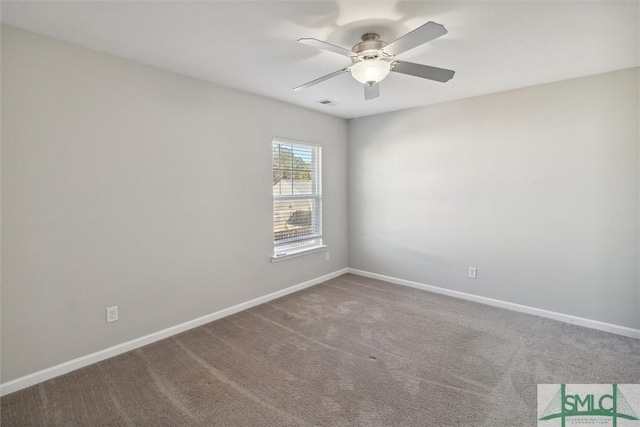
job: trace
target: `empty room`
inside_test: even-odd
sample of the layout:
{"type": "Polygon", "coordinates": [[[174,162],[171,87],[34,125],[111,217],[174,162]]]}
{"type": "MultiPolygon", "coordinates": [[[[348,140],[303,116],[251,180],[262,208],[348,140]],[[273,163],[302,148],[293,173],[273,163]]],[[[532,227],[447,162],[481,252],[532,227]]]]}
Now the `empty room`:
{"type": "Polygon", "coordinates": [[[640,426],[640,1],[264,1],[1,1],[1,104],[0,425],[5,426],[442,426],[491,427],[640,426]]]}

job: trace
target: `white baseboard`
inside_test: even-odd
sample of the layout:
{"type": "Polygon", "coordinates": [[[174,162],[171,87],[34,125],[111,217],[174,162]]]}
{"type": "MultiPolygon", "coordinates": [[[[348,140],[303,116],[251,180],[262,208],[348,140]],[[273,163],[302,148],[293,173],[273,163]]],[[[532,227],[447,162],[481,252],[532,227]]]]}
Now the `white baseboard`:
{"type": "Polygon", "coordinates": [[[537,308],[434,286],[351,268],[345,268],[320,277],[218,311],[169,328],[65,362],[4,383],[0,385],[0,397],[8,394],[45,381],[89,365],[121,354],[174,335],[247,309],[323,282],[347,273],[350,273],[449,296],[515,311],[538,316],[633,338],[640,339],[640,330],[537,308]]]}
{"type": "Polygon", "coordinates": [[[348,272],[360,276],[386,281],[392,283],[419,289],[431,292],[480,303],[550,319],[598,330],[625,336],[633,338],[640,339],[640,329],[635,329],[627,327],[584,318],[509,302],[476,295],[406,280],[371,272],[350,268],[348,268],[348,272]]]}
{"type": "Polygon", "coordinates": [[[157,332],[80,357],[24,376],[7,382],[0,385],[0,397],[8,394],[45,381],[72,371],[160,340],[233,314],[312,286],[347,273],[349,269],[345,268],[320,277],[244,302],[157,332]]]}

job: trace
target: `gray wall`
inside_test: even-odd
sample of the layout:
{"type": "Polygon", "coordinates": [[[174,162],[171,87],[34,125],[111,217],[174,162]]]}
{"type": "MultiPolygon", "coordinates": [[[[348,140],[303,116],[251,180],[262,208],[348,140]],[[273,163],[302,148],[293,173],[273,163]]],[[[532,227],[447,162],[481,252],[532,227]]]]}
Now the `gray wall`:
{"type": "Polygon", "coordinates": [[[639,74],[637,68],[349,121],[349,267],[469,293],[639,329],[640,325],[639,265],[639,74]],[[468,266],[478,267],[478,279],[468,279],[468,266]]]}
{"type": "Polygon", "coordinates": [[[347,121],[162,71],[5,26],[2,33],[2,343],[2,382],[169,327],[340,269],[347,266],[347,121]],[[322,143],[324,160],[324,231],[332,258],[327,263],[322,252],[272,264],[271,138],[275,136],[322,143]],[[105,307],[119,305],[120,321],[105,324],[105,307]]]}

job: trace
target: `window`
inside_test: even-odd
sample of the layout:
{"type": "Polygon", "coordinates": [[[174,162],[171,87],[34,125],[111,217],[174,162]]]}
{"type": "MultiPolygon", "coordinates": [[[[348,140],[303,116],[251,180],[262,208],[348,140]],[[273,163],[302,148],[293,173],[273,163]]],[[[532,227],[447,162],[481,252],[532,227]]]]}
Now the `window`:
{"type": "Polygon", "coordinates": [[[277,257],[312,249],[322,246],[321,146],[278,139],[274,139],[272,143],[273,203],[273,226],[274,256],[277,257]]]}

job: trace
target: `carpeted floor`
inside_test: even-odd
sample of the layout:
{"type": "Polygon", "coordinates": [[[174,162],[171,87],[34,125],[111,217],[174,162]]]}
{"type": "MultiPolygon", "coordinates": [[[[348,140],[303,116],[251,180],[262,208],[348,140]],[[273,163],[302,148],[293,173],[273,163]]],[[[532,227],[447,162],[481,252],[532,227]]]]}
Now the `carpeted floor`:
{"type": "Polygon", "coordinates": [[[1,426],[294,426],[311,425],[334,426],[462,426],[511,427],[536,425],[537,383],[640,383],[640,341],[347,274],[341,277],[9,395],[1,398],[1,426]]]}

